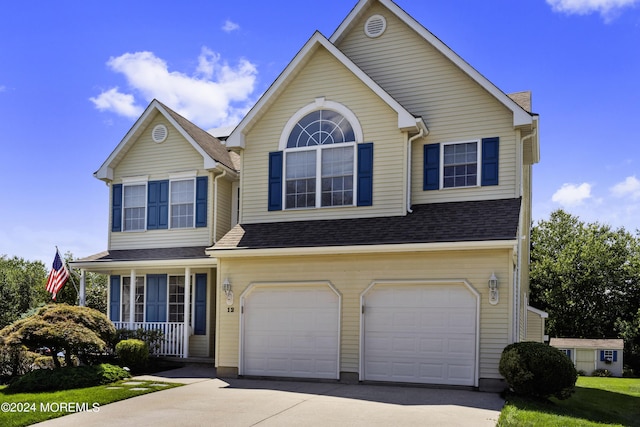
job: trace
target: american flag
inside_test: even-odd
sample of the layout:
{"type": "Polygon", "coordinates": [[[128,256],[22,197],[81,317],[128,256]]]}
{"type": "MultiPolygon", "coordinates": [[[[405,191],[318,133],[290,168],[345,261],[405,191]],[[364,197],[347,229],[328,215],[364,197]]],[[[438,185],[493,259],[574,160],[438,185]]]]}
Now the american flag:
{"type": "Polygon", "coordinates": [[[62,288],[69,278],[70,274],[66,266],[62,261],[58,249],[56,252],[51,272],[50,272],[46,286],[46,290],[52,294],[52,299],[56,300],[55,299],[57,294],[62,288]]]}

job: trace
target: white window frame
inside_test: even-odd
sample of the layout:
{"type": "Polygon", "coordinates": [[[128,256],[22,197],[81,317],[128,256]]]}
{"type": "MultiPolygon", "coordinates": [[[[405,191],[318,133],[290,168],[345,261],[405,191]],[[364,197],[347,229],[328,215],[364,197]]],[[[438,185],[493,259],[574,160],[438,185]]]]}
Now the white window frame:
{"type": "MultiPolygon", "coordinates": [[[[172,304],[176,305],[180,303],[171,303],[170,299],[171,291],[171,278],[174,277],[183,278],[186,283],[186,276],[178,274],[168,274],[167,277],[167,322],[176,323],[184,323],[184,314],[185,312],[183,308],[183,319],[181,320],[172,322],[170,319],[171,314],[170,311],[170,307],[172,304]]],[[[189,326],[193,326],[193,312],[195,301],[194,283],[195,279],[195,274],[190,274],[190,308],[189,326]]],[[[183,293],[184,296],[184,290],[183,293]]],[[[184,301],[183,304],[184,307],[184,301]]]]}
{"type": "Polygon", "coordinates": [[[357,144],[364,142],[363,132],[359,121],[356,115],[348,108],[342,104],[332,101],[328,101],[323,97],[319,97],[313,102],[305,106],[296,112],[289,120],[286,124],[280,137],[279,148],[283,153],[282,194],[282,204],[283,210],[297,210],[320,209],[340,208],[357,206],[357,144]],[[294,128],[300,120],[309,114],[318,110],[331,110],[343,116],[349,123],[354,133],[354,141],[308,147],[300,147],[288,148],[287,145],[289,137],[294,128]],[[336,148],[353,147],[353,158],[352,175],[353,179],[352,192],[352,204],[322,206],[322,151],[326,149],[336,148]],[[286,176],[287,158],[288,153],[307,151],[316,150],[316,173],[315,206],[287,208],[286,198],[287,194],[286,188],[287,180],[286,176]]]}
{"type": "Polygon", "coordinates": [[[357,157],[356,142],[341,143],[324,145],[319,145],[312,147],[304,147],[288,148],[284,150],[283,190],[283,206],[285,210],[317,209],[318,208],[336,208],[356,206],[357,182],[357,157]],[[345,148],[350,147],[353,151],[352,180],[352,204],[332,205],[322,206],[322,155],[323,151],[338,148],[345,148]],[[287,194],[286,190],[287,182],[286,172],[287,164],[287,154],[305,151],[315,151],[316,166],[315,177],[315,206],[305,207],[299,207],[287,208],[286,199],[287,194]]]}
{"type": "MultiPolygon", "coordinates": [[[[146,276],[144,275],[137,276],[135,278],[134,293],[137,289],[138,280],[142,280],[143,295],[141,295],[142,299],[142,320],[139,321],[135,319],[136,313],[135,307],[139,304],[137,299],[139,294],[135,293],[135,300],[133,318],[134,318],[133,323],[138,323],[145,322],[146,302],[146,295],[147,291],[146,286],[146,276]]],[[[124,310],[125,306],[129,308],[129,297],[125,298],[124,293],[125,279],[129,279],[129,286],[131,291],[131,276],[122,276],[120,282],[120,293],[121,297],[120,306],[120,316],[121,322],[125,322],[127,323],[131,322],[131,319],[125,320],[125,314],[124,310]]]]}
{"type": "Polygon", "coordinates": [[[146,231],[147,227],[148,196],[148,176],[138,176],[134,177],[126,177],[122,179],[122,231],[127,232],[142,232],[146,231]],[[125,195],[127,187],[133,187],[136,186],[144,186],[144,202],[143,206],[144,210],[143,219],[143,228],[127,229],[126,226],[126,221],[127,217],[126,212],[127,208],[125,204],[125,195]]]}
{"type": "Polygon", "coordinates": [[[469,140],[446,142],[440,144],[439,168],[440,178],[440,189],[450,190],[481,187],[482,153],[482,145],[480,139],[472,139],[469,140]],[[477,170],[476,179],[476,185],[471,185],[459,186],[445,187],[445,153],[445,147],[447,146],[463,144],[468,144],[470,143],[475,143],[477,148],[476,153],[476,166],[477,170]]]}
{"type": "Polygon", "coordinates": [[[604,355],[604,362],[608,362],[613,363],[614,354],[614,350],[608,349],[603,349],[604,355]]]}
{"type": "Polygon", "coordinates": [[[169,195],[168,218],[169,222],[168,229],[186,229],[195,228],[196,214],[196,170],[187,172],[172,174],[169,177],[169,195]],[[175,182],[180,182],[183,181],[192,181],[193,189],[193,199],[191,203],[193,207],[193,217],[190,225],[183,227],[174,227],[173,223],[172,206],[173,208],[172,191],[172,187],[175,182]]]}

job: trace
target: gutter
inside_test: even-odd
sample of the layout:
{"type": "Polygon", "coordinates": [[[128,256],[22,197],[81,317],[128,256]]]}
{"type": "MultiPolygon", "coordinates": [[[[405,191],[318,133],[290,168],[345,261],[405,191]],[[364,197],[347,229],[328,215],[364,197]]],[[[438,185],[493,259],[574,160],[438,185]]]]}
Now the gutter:
{"type": "Polygon", "coordinates": [[[218,211],[218,180],[223,177],[227,176],[227,171],[225,168],[222,173],[214,178],[214,191],[213,210],[214,212],[213,223],[211,241],[214,245],[217,240],[217,233],[218,211]]]}
{"type": "Polygon", "coordinates": [[[406,209],[407,213],[412,213],[411,204],[411,197],[412,177],[411,173],[412,169],[412,142],[428,134],[428,130],[426,126],[421,118],[415,120],[420,131],[417,134],[409,138],[407,144],[407,149],[408,153],[407,158],[407,192],[406,209]]]}

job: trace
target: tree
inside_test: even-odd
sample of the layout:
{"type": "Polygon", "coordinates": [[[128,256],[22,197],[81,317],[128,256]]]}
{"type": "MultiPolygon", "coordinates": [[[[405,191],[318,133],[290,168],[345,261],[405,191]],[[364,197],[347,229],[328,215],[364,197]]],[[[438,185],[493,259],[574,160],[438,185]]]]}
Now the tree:
{"type": "Polygon", "coordinates": [[[0,329],[19,319],[21,315],[30,309],[44,302],[47,298],[47,293],[45,287],[47,276],[47,271],[43,263],[39,261],[32,262],[17,257],[9,258],[6,255],[0,256],[0,329]]]}
{"type": "Polygon", "coordinates": [[[637,237],[620,228],[615,230],[609,226],[596,223],[585,223],[560,209],[552,213],[549,220],[540,222],[531,229],[531,257],[530,276],[532,304],[536,305],[549,313],[548,326],[548,335],[560,337],[595,338],[611,338],[621,336],[625,330],[628,336],[638,316],[637,310],[640,305],[640,243],[637,237]]]}
{"type": "Polygon", "coordinates": [[[57,355],[60,351],[64,351],[67,366],[71,366],[73,354],[81,358],[84,353],[103,351],[115,335],[115,327],[104,314],[95,309],[65,304],[50,304],[41,308],[33,315],[15,322],[0,331],[0,341],[3,345],[15,348],[23,345],[33,350],[43,347],[50,349],[55,367],[61,367],[57,355]]]}

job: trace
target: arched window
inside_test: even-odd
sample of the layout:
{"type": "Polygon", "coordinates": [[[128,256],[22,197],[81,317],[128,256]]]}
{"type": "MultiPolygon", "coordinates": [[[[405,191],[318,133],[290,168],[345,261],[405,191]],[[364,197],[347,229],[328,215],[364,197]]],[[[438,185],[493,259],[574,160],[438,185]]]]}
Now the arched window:
{"type": "Polygon", "coordinates": [[[320,109],[308,113],[296,122],[289,134],[284,152],[285,190],[285,209],[306,208],[334,206],[354,206],[354,175],[356,156],[356,138],[353,126],[341,113],[332,110],[320,109]]]}

